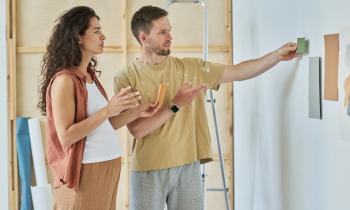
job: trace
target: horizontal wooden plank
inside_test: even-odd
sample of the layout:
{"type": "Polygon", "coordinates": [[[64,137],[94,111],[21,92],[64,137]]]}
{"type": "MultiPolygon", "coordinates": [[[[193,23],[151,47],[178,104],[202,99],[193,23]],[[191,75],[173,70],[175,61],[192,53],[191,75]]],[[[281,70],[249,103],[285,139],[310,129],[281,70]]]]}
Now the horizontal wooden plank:
{"type": "MultiPolygon", "coordinates": [[[[43,53],[46,51],[45,47],[27,46],[17,46],[17,53],[43,53]]],[[[170,49],[174,52],[202,52],[202,46],[174,46],[170,49]]],[[[104,52],[109,53],[123,53],[123,46],[112,45],[110,46],[105,46],[104,51],[104,52]]],[[[230,50],[228,46],[220,45],[216,45],[218,46],[209,46],[209,52],[221,52],[226,53],[230,50]]],[[[141,49],[137,46],[129,46],[127,49],[128,53],[134,53],[139,51],[141,49]]]]}

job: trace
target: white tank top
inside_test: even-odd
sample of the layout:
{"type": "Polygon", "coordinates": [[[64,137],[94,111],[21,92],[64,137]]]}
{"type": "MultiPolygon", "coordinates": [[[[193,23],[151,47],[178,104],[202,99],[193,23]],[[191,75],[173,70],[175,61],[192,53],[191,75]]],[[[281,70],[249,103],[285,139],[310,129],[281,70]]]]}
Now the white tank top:
{"type": "MultiPolygon", "coordinates": [[[[88,135],[86,139],[84,150],[82,163],[92,163],[105,161],[110,160],[117,158],[121,156],[121,147],[120,140],[112,126],[108,120],[106,120],[90,133],[88,135]]],[[[88,93],[87,108],[87,115],[91,116],[102,108],[107,105],[107,101],[98,88],[95,83],[92,84],[86,83],[88,93]]]]}

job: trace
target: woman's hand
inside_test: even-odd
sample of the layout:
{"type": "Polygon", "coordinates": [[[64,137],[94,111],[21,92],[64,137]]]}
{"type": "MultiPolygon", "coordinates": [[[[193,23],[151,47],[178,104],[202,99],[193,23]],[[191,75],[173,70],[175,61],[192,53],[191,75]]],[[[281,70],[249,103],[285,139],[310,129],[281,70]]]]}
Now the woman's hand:
{"type": "Polygon", "coordinates": [[[132,108],[139,106],[140,95],[139,92],[133,92],[131,91],[131,87],[130,86],[126,88],[122,88],[120,92],[112,97],[107,106],[107,116],[110,117],[117,115],[126,110],[132,108]]]}

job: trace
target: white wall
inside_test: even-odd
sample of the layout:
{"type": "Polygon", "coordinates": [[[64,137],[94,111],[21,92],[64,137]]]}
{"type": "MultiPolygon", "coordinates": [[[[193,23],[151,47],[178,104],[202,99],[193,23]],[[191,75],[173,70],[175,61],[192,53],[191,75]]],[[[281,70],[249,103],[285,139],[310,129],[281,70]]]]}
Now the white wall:
{"type": "Polygon", "coordinates": [[[337,107],[337,103],[323,100],[323,120],[308,119],[308,56],[321,56],[324,62],[324,53],[323,34],[336,33],[350,27],[350,1],[346,0],[242,0],[233,0],[234,59],[235,63],[251,58],[259,56],[277,48],[285,42],[290,41],[296,41],[297,37],[307,37],[310,41],[310,54],[297,61],[282,63],[263,75],[249,81],[235,83],[234,111],[235,151],[235,202],[237,210],[350,210],[350,142],[346,142],[340,139],[338,127],[339,123],[337,107]]]}
{"type": "Polygon", "coordinates": [[[7,99],[8,101],[7,92],[7,68],[6,49],[7,51],[6,44],[6,0],[0,0],[0,117],[0,126],[1,130],[0,135],[0,192],[0,209],[5,209],[3,210],[9,209],[8,196],[8,153],[7,149],[8,149],[7,145],[8,141],[7,134],[8,136],[7,123],[7,99]]]}

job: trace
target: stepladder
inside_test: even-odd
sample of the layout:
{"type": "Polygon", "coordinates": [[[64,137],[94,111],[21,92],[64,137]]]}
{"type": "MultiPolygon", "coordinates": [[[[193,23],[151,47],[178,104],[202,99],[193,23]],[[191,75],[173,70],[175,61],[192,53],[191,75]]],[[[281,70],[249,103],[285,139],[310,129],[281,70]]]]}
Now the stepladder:
{"type": "MultiPolygon", "coordinates": [[[[221,145],[220,136],[216,111],[215,101],[214,96],[212,90],[209,90],[207,96],[206,95],[207,100],[205,100],[211,104],[205,107],[208,109],[206,110],[211,109],[213,120],[213,127],[215,135],[217,145],[219,160],[220,169],[222,182],[222,186],[215,188],[207,188],[206,181],[207,174],[205,164],[201,164],[201,168],[202,186],[204,198],[204,209],[206,209],[206,196],[207,192],[223,192],[225,199],[225,204],[226,210],[230,210],[230,204],[228,187],[226,181],[224,162],[223,154],[221,145]]],[[[208,59],[208,48],[209,44],[208,39],[208,10],[206,0],[165,0],[164,7],[167,10],[172,4],[179,3],[188,3],[197,4],[201,6],[203,14],[202,13],[203,19],[203,41],[202,58],[205,64],[208,59]]],[[[207,67],[203,67],[203,71],[208,71],[207,67]]]]}

